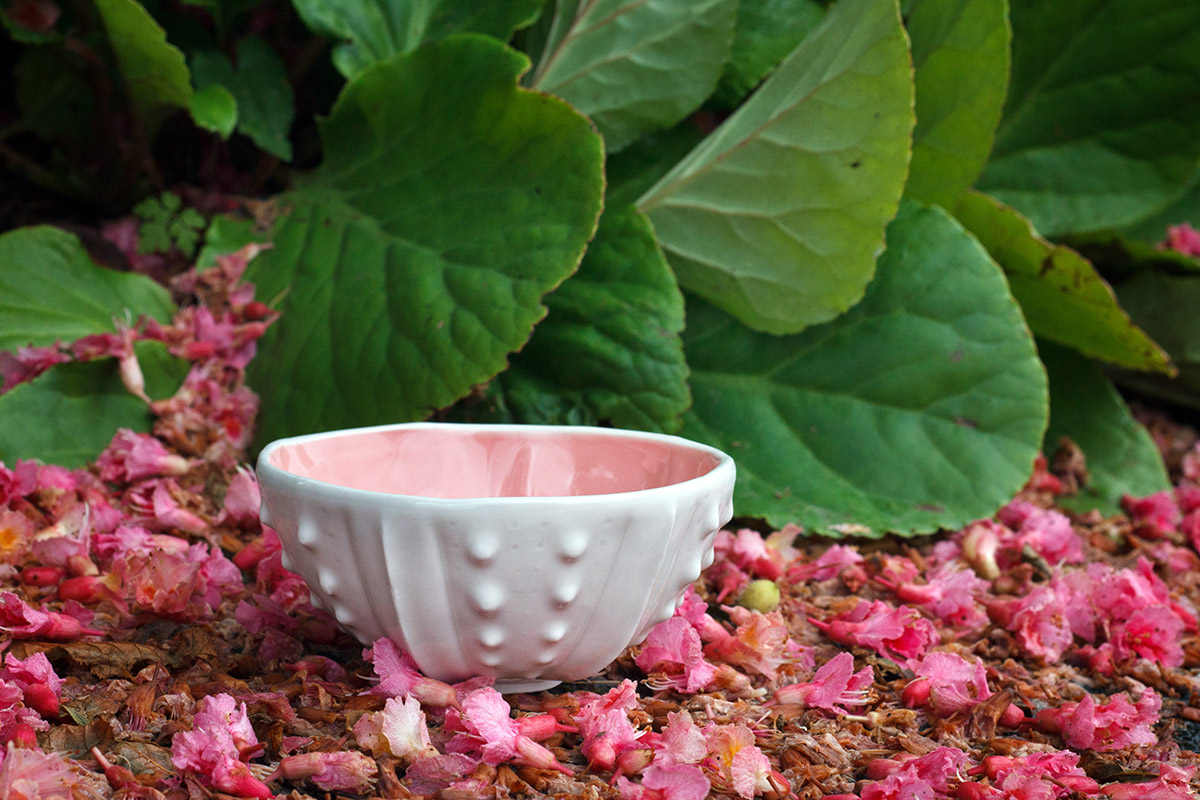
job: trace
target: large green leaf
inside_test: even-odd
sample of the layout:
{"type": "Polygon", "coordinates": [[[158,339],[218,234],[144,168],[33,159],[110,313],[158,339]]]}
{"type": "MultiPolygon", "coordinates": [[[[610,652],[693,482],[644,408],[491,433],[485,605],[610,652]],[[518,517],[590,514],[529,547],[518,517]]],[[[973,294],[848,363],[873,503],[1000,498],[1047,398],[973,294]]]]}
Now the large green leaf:
{"type": "Polygon", "coordinates": [[[1200,150],[1200,3],[1171,0],[1012,0],[1013,68],[1009,97],[990,161],[977,186],[1024,213],[1044,235],[1087,232],[1131,224],[1161,208],[1181,191],[1194,173],[1200,150]]]}
{"type": "Polygon", "coordinates": [[[785,334],[832,318],[857,302],[872,274],[887,222],[894,216],[907,171],[913,122],[911,63],[895,0],[839,0],[817,27],[742,106],[637,202],[650,218],[681,284],[758,329],[785,334]]]}
{"type": "Polygon", "coordinates": [[[58,228],[39,226],[13,230],[0,236],[0,350],[10,350],[30,344],[44,346],[114,329],[114,316],[132,323],[140,313],[162,321],[169,319],[174,308],[167,290],[145,276],[101,268],[93,263],[76,237],[58,228]]]}
{"type": "Polygon", "coordinates": [[[333,50],[333,63],[344,76],[352,78],[374,63],[411,51],[426,40],[441,38],[454,33],[472,31],[507,39],[513,30],[532,22],[541,6],[541,0],[293,0],[293,4],[306,25],[312,30],[344,41],[333,50]]]}
{"type": "Polygon", "coordinates": [[[292,155],[291,143],[288,138],[294,114],[294,95],[284,65],[278,54],[260,37],[248,37],[239,41],[236,49],[237,69],[225,54],[214,50],[200,51],[192,55],[192,67],[197,91],[208,90],[215,86],[224,87],[236,101],[235,109],[236,129],[250,138],[262,149],[285,160],[290,160],[292,155]]]}
{"type": "Polygon", "coordinates": [[[672,126],[698,106],[712,93],[729,53],[736,17],[737,0],[556,0],[543,51],[530,80],[531,87],[561,96],[593,120],[604,137],[608,151],[617,151],[648,132],[672,126]]]}
{"type": "Polygon", "coordinates": [[[1193,310],[1200,307],[1200,277],[1193,275],[1174,275],[1159,271],[1145,270],[1114,286],[1121,304],[1135,321],[1167,351],[1180,373],[1173,380],[1162,376],[1123,372],[1117,377],[1121,383],[1177,404],[1200,409],[1200,319],[1193,310]]]}
{"type": "Polygon", "coordinates": [[[909,196],[952,209],[957,198],[973,184],[987,161],[1003,105],[1008,78],[1010,33],[1006,0],[916,0],[905,17],[915,66],[916,110],[912,164],[906,192],[909,196]]]}
{"type": "Polygon", "coordinates": [[[825,6],[818,0],[740,0],[738,4],[736,30],[731,52],[714,96],[715,104],[725,108],[733,108],[763,80],[799,43],[815,26],[825,13],[825,6]]]}
{"type": "MultiPolygon", "coordinates": [[[[116,362],[110,359],[90,363],[58,365],[29,384],[19,386],[0,397],[0,462],[11,464],[17,459],[35,459],[70,467],[80,467],[96,458],[120,427],[148,433],[153,421],[145,402],[131,395],[121,380],[116,362]]],[[[135,346],[149,396],[157,398],[169,396],[179,387],[187,370],[187,363],[169,355],[161,344],[143,341],[135,346]]]]}
{"type": "Polygon", "coordinates": [[[1027,479],[1047,422],[1047,383],[1030,336],[1000,271],[980,245],[941,209],[906,203],[887,231],[888,247],[862,302],[835,321],[786,338],[752,333],[733,319],[707,305],[689,304],[684,348],[692,371],[693,409],[685,417],[684,434],[726,449],[739,464],[735,504],[741,514],[765,517],[774,527],[792,521],[823,532],[846,532],[834,525],[860,524],[877,534],[892,530],[907,534],[955,527],[989,514],[1011,497],[1027,479]]]}
{"type": "Polygon", "coordinates": [[[1069,247],[1051,244],[1034,231],[1028,220],[1012,209],[981,193],[971,192],[965,195],[955,211],[959,220],[986,248],[1007,273],[1011,289],[1032,329],[1040,336],[1076,349],[1083,353],[1121,366],[1171,373],[1173,369],[1165,352],[1137,326],[1121,308],[1112,290],[1091,263],[1069,247]]]}
{"type": "Polygon", "coordinates": [[[248,376],[263,400],[259,437],[379,422],[419,419],[449,404],[503,369],[509,353],[521,347],[545,312],[541,297],[575,270],[600,212],[603,146],[588,121],[558,99],[517,88],[516,79],[529,64],[524,57],[489,37],[460,34],[375,66],[348,84],[321,130],[326,160],[302,187],[280,201],[293,210],[276,225],[273,248],[251,262],[249,274],[264,299],[282,295],[283,318],[269,331],[248,376]]]}
{"type": "Polygon", "coordinates": [[[591,419],[623,427],[669,432],[677,429],[690,401],[680,333],[684,325],[683,297],[643,215],[630,208],[607,208],[577,273],[545,299],[549,312],[507,371],[497,377],[505,391],[505,404],[511,421],[567,423],[572,410],[583,408],[591,419]],[[566,409],[566,417],[547,413],[546,409],[566,409]]]}
{"type": "MultiPolygon", "coordinates": [[[[17,229],[0,236],[0,350],[12,350],[29,344],[44,346],[114,329],[114,317],[130,323],[143,314],[165,322],[174,310],[168,291],[145,276],[96,267],[76,237],[57,228],[44,226],[17,229]]],[[[0,397],[0,461],[35,457],[72,466],[79,465],[96,456],[120,426],[148,431],[151,419],[144,402],[130,395],[121,383],[114,360],[90,364],[58,366],[28,385],[19,386],[0,397]]],[[[137,350],[150,396],[161,397],[174,392],[186,371],[186,363],[168,356],[159,344],[140,344],[137,350]]]]}
{"type": "Polygon", "coordinates": [[[1170,488],[1170,482],[1158,450],[1146,429],[1137,422],[1112,384],[1094,362],[1068,349],[1039,340],[1039,354],[1047,370],[1050,386],[1050,421],[1045,440],[1047,456],[1053,453],[1061,437],[1068,437],[1077,444],[1085,455],[1090,481],[1077,496],[1060,498],[1063,504],[1076,511],[1099,509],[1106,514],[1117,513],[1122,494],[1142,496],[1170,488]]]}
{"type": "Polygon", "coordinates": [[[94,0],[107,32],[109,41],[133,106],[150,132],[154,131],[167,113],[176,108],[188,109],[192,93],[189,74],[182,51],[167,42],[164,30],[137,0],[94,0]]]}
{"type": "Polygon", "coordinates": [[[430,10],[425,38],[430,41],[461,32],[474,32],[486,34],[507,41],[514,31],[532,23],[542,11],[544,0],[435,0],[430,10]]]}

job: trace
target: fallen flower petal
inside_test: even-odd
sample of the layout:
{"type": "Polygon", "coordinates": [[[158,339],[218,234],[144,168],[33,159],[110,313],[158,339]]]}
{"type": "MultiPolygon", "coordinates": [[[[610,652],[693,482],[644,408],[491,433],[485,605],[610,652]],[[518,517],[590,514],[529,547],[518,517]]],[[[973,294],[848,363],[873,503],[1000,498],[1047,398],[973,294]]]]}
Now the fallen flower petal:
{"type": "Polygon", "coordinates": [[[847,652],[840,652],[818,669],[811,682],[786,685],[776,690],[773,702],[782,705],[796,704],[811,708],[818,708],[841,714],[851,713],[843,706],[860,706],[866,702],[868,688],[874,684],[873,668],[868,664],[855,674],[853,656],[847,652]]]}
{"type": "Polygon", "coordinates": [[[689,712],[681,711],[668,713],[668,723],[656,737],[650,739],[655,753],[654,763],[663,766],[698,763],[709,753],[705,737],[689,712]]]}
{"type": "Polygon", "coordinates": [[[39,750],[19,748],[10,743],[4,753],[3,763],[0,767],[0,796],[9,800],[72,800],[78,781],[70,771],[67,763],[58,753],[45,753],[39,750]]]}
{"type": "Polygon", "coordinates": [[[0,629],[7,631],[15,638],[40,638],[52,641],[65,642],[74,641],[82,635],[92,635],[100,632],[84,628],[79,621],[73,617],[58,612],[48,611],[40,611],[31,607],[12,592],[0,592],[0,629]]]}
{"type": "Polygon", "coordinates": [[[672,617],[652,628],[634,662],[648,675],[662,676],[656,679],[656,685],[675,688],[688,692],[697,692],[709,684],[715,675],[715,669],[704,657],[701,641],[694,628],[682,617],[672,617]]]}
{"type": "Polygon", "coordinates": [[[382,638],[375,641],[371,647],[364,651],[364,658],[371,662],[380,681],[373,691],[379,694],[396,697],[414,696],[424,705],[435,707],[458,706],[458,699],[454,689],[448,684],[424,676],[410,656],[395,645],[390,639],[382,638]]]}
{"type": "Polygon", "coordinates": [[[863,558],[854,547],[833,544],[829,546],[816,560],[808,563],[795,563],[788,568],[786,575],[788,581],[794,583],[807,580],[824,581],[837,577],[843,568],[863,562],[863,558]]]}
{"type": "Polygon", "coordinates": [[[1100,790],[1114,800],[1195,800],[1196,794],[1191,785],[1191,781],[1195,768],[1182,769],[1162,762],[1159,766],[1159,775],[1151,781],[1134,783],[1112,783],[1104,785],[1100,790]]]}
{"type": "Polygon", "coordinates": [[[823,631],[833,640],[842,644],[868,647],[885,657],[903,660],[921,657],[939,638],[932,624],[915,610],[906,606],[895,608],[881,601],[861,601],[853,610],[824,621],[809,617],[809,622],[823,631]]]}
{"type": "Polygon", "coordinates": [[[705,800],[709,795],[711,784],[700,768],[689,765],[661,765],[653,764],[642,773],[642,781],[640,785],[622,777],[617,780],[617,787],[623,800],[705,800]]]}
{"type": "Polygon", "coordinates": [[[97,457],[96,464],[102,480],[117,483],[131,483],[150,477],[183,475],[191,468],[188,460],[167,450],[157,438],[127,429],[120,429],[114,436],[108,447],[97,457]]]}
{"type": "Polygon", "coordinates": [[[1131,703],[1124,694],[1115,694],[1102,704],[1097,704],[1092,695],[1086,693],[1080,702],[1066,702],[1058,708],[1044,709],[1037,713],[1035,725],[1049,733],[1061,733],[1066,744],[1071,748],[1111,751],[1134,745],[1156,743],[1157,739],[1152,729],[1157,723],[1162,700],[1152,688],[1146,687],[1136,702],[1131,703]]]}
{"type": "Polygon", "coordinates": [[[375,761],[362,753],[355,751],[334,752],[317,752],[293,755],[284,757],[269,780],[280,778],[293,781],[308,780],[326,791],[347,791],[361,793],[367,791],[378,773],[375,761]]]}

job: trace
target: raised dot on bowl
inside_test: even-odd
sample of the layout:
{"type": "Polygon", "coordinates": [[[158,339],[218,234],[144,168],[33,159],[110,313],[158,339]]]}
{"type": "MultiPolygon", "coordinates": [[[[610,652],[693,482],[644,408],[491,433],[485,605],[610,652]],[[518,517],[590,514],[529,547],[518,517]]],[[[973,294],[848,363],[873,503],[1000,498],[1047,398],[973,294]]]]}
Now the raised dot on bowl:
{"type": "Polygon", "coordinates": [[[587,533],[581,530],[568,530],[561,535],[558,552],[563,562],[572,563],[578,560],[587,549],[589,542],[589,537],[587,533]]]}
{"type": "Polygon", "coordinates": [[[565,637],[568,627],[566,621],[557,620],[548,624],[543,630],[542,639],[549,644],[554,644],[559,642],[565,637]]]}
{"type": "Polygon", "coordinates": [[[476,533],[468,539],[467,548],[469,560],[477,566],[490,566],[500,546],[498,537],[491,533],[476,533]]]}
{"type": "Polygon", "coordinates": [[[321,533],[319,527],[308,520],[302,520],[298,526],[297,531],[297,539],[300,544],[310,549],[316,545],[320,538],[321,533]]]}
{"type": "Polygon", "coordinates": [[[504,602],[504,590],[496,584],[487,583],[476,586],[472,591],[472,597],[475,609],[481,616],[492,616],[500,609],[504,602]]]}
{"type": "Polygon", "coordinates": [[[565,582],[557,585],[553,593],[554,606],[557,608],[564,608],[576,599],[580,589],[580,585],[576,582],[565,582]]]}
{"type": "Polygon", "coordinates": [[[325,593],[332,597],[336,594],[339,584],[339,580],[336,574],[328,568],[323,567],[318,569],[318,583],[325,593]]]}
{"type": "Polygon", "coordinates": [[[479,642],[484,648],[493,649],[500,647],[505,642],[505,635],[503,629],[496,627],[487,627],[480,630],[478,637],[479,642]]]}

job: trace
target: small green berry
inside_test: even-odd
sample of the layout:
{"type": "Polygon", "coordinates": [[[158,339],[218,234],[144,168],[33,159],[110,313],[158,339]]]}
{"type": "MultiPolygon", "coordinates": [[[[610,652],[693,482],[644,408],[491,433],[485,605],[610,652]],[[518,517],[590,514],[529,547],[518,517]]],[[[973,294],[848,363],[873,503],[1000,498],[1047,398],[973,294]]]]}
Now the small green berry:
{"type": "Polygon", "coordinates": [[[738,598],[737,604],[749,609],[765,613],[776,609],[780,602],[780,591],[778,586],[774,581],[763,579],[756,579],[749,583],[738,598]]]}

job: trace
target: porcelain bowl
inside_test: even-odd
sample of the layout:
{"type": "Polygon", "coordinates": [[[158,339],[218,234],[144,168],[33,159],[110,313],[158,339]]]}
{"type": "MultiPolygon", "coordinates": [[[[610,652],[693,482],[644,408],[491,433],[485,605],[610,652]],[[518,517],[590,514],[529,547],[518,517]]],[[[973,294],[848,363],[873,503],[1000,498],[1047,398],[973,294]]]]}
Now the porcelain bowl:
{"type": "Polygon", "coordinates": [[[452,683],[473,676],[493,676],[500,691],[533,691],[594,675],[673,612],[687,587],[712,562],[715,533],[731,519],[734,461],[721,451],[674,436],[590,427],[415,423],[321,433],[279,440],[265,447],[258,460],[263,522],[276,530],[284,547],[284,565],[307,580],[314,602],[329,611],[347,631],[366,644],[385,636],[409,652],[426,675],[452,683]]]}

